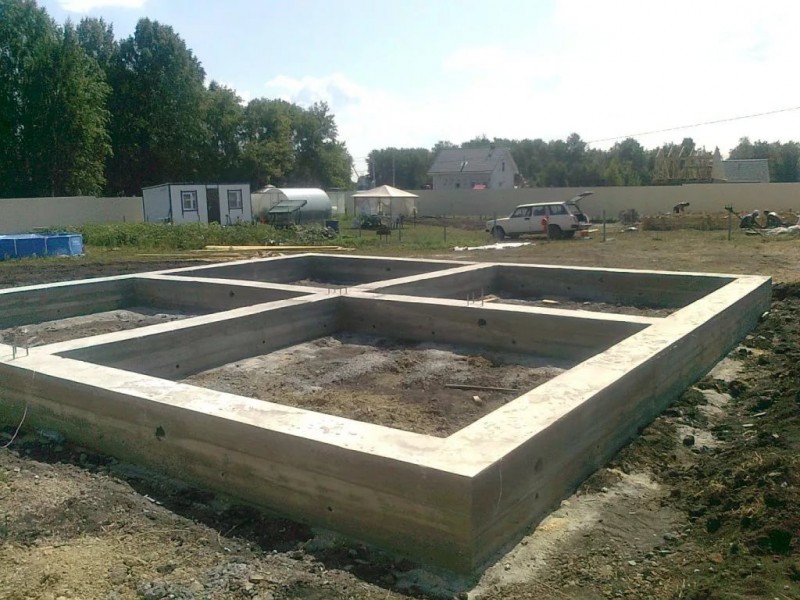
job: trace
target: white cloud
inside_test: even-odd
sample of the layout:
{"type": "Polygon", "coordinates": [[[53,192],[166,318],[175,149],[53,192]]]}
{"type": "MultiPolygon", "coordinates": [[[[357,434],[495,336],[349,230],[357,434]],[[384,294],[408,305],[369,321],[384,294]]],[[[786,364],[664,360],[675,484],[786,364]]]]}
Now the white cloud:
{"type": "Polygon", "coordinates": [[[296,78],[280,75],[267,82],[268,96],[281,98],[304,106],[323,101],[328,104],[336,118],[340,139],[346,142],[351,153],[356,160],[356,168],[361,172],[366,168],[363,159],[373,149],[391,146],[406,147],[420,145],[427,146],[427,120],[414,118],[422,109],[420,103],[412,98],[400,98],[381,90],[371,89],[356,83],[341,73],[334,73],[324,77],[310,77],[296,78]]]}
{"type": "Polygon", "coordinates": [[[68,12],[87,13],[98,8],[140,8],[146,4],[147,0],[58,0],[60,7],[68,12]]]}
{"type": "MultiPolygon", "coordinates": [[[[430,146],[443,139],[458,143],[484,133],[490,137],[562,139],[574,131],[589,141],[779,109],[800,104],[800,79],[791,76],[796,71],[795,28],[800,19],[800,2],[766,2],[761,11],[752,11],[750,2],[731,0],[724,5],[680,0],[658,4],[629,0],[603,4],[592,0],[558,0],[541,37],[494,45],[467,45],[432,60],[424,83],[397,94],[336,72],[322,77],[278,76],[267,83],[269,94],[306,105],[324,99],[332,108],[342,137],[355,157],[365,156],[371,149],[392,146],[430,146]]],[[[772,140],[800,139],[800,118],[794,112],[639,137],[646,148],[691,136],[701,145],[727,153],[742,136],[772,140]]],[[[613,145],[611,141],[596,144],[601,148],[613,145]]]]}

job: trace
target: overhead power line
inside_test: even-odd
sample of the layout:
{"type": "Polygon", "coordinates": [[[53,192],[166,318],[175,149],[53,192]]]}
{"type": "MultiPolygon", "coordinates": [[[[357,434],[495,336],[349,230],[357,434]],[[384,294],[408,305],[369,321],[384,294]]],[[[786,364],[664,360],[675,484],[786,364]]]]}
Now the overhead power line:
{"type": "Polygon", "coordinates": [[[735,121],[759,117],[800,110],[800,106],[796,106],[776,110],[733,117],[696,123],[643,132],[620,136],[611,137],[593,140],[586,143],[590,144],[619,140],[642,136],[668,132],[715,124],[735,121]]]}

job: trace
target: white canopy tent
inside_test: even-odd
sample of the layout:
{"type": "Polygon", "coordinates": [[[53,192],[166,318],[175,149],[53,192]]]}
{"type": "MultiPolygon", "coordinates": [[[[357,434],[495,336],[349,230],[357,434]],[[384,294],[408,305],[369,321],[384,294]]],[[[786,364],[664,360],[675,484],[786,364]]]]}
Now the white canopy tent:
{"type": "Polygon", "coordinates": [[[416,203],[417,195],[386,185],[353,194],[355,213],[359,215],[383,215],[395,218],[411,216],[416,213],[416,203]]]}

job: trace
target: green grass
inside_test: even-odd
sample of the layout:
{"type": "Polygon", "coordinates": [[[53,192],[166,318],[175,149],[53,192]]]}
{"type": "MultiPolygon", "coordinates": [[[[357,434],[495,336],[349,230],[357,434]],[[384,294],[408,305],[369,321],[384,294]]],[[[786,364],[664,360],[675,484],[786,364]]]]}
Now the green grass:
{"type": "Polygon", "coordinates": [[[351,230],[342,230],[341,234],[337,239],[337,243],[343,246],[356,248],[360,250],[374,250],[382,253],[392,249],[399,251],[442,250],[450,249],[456,246],[477,246],[492,242],[489,236],[485,231],[469,230],[459,228],[417,224],[418,225],[407,225],[401,230],[393,229],[387,238],[383,239],[373,230],[351,230]]]}
{"type": "Polygon", "coordinates": [[[175,225],[151,223],[118,223],[114,224],[93,224],[70,228],[69,231],[82,234],[85,245],[90,248],[149,251],[180,251],[199,250],[208,245],[232,246],[245,245],[337,245],[359,249],[385,251],[394,247],[397,251],[410,250],[441,250],[459,246],[470,246],[486,244],[489,238],[483,230],[471,230],[439,224],[407,224],[402,230],[394,229],[386,238],[382,238],[373,230],[342,229],[338,235],[319,226],[299,227],[291,229],[277,229],[268,225],[258,224],[223,227],[217,224],[187,224],[175,225]]]}
{"type": "Polygon", "coordinates": [[[307,227],[292,229],[277,229],[268,225],[260,224],[241,225],[226,227],[215,224],[206,225],[197,223],[176,225],[152,223],[118,223],[114,224],[92,224],[71,228],[70,231],[82,234],[85,245],[106,248],[136,248],[142,250],[194,250],[201,249],[208,245],[259,245],[298,244],[309,245],[330,243],[330,233],[321,227],[307,227]]]}

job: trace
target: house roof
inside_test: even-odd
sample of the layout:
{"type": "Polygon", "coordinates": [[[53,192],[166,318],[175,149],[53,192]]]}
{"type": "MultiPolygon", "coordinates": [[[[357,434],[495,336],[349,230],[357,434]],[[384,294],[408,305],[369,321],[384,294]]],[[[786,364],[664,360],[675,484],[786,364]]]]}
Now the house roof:
{"type": "Polygon", "coordinates": [[[355,198],[418,198],[418,195],[387,185],[384,185],[368,190],[356,192],[353,196],[355,198]]]}
{"type": "Polygon", "coordinates": [[[736,160],[728,160],[722,161],[724,169],[725,177],[728,182],[751,182],[770,183],[768,159],[738,159],[736,160]]]}
{"type": "Polygon", "coordinates": [[[428,172],[429,175],[448,173],[477,173],[492,172],[502,160],[510,163],[509,167],[515,174],[518,170],[508,148],[480,148],[474,149],[450,148],[440,150],[428,172]]]}
{"type": "Polygon", "coordinates": [[[160,184],[146,186],[142,186],[141,190],[151,189],[169,186],[204,186],[208,188],[215,188],[221,186],[229,187],[234,186],[249,186],[249,183],[233,182],[196,182],[167,182],[160,184]]]}

